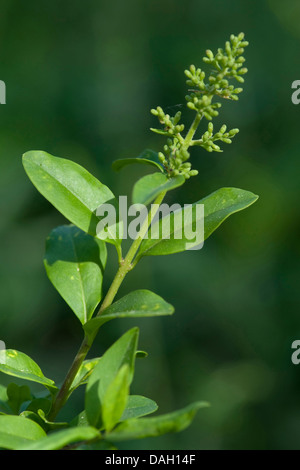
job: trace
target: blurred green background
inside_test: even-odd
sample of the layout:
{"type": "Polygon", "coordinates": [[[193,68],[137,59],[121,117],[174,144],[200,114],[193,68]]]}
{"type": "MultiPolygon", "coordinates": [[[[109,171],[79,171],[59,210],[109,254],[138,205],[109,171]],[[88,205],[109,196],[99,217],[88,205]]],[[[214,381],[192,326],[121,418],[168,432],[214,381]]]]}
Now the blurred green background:
{"type": "MultiPolygon", "coordinates": [[[[145,258],[129,276],[120,291],[120,295],[138,288],[152,289],[176,307],[174,317],[136,321],[116,321],[104,326],[90,355],[99,355],[128,328],[137,324],[141,330],[139,347],[149,352],[149,358],[138,361],[132,392],[148,396],[158,402],[161,412],[173,411],[195,400],[209,400],[212,407],[200,411],[189,429],[179,434],[129,443],[129,448],[156,449],[300,449],[300,370],[291,361],[291,342],[300,337],[299,298],[299,128],[300,108],[291,103],[291,83],[300,78],[300,4],[298,0],[218,0],[204,1],[140,0],[30,1],[2,0],[0,8],[0,77],[7,85],[7,104],[0,107],[0,241],[0,337],[8,347],[23,351],[38,362],[46,376],[61,381],[81,341],[81,328],[78,321],[47,279],[43,265],[44,243],[49,231],[66,220],[32,187],[22,167],[21,154],[29,150],[41,150],[79,162],[117,194],[130,194],[133,182],[145,173],[144,169],[132,167],[115,174],[110,170],[113,159],[136,156],[145,148],[160,149],[164,139],[148,130],[157,123],[149,111],[154,106],[171,107],[185,102],[186,85],[183,70],[193,63],[201,67],[205,50],[221,47],[231,34],[243,31],[250,43],[245,54],[249,71],[240,100],[224,104],[216,125],[225,123],[241,130],[231,146],[222,145],[225,152],[210,154],[196,147],[192,155],[193,166],[201,172],[181,189],[169,193],[169,201],[191,203],[223,186],[234,186],[249,190],[261,196],[255,205],[229,219],[205,244],[203,249],[165,257],[145,258]]],[[[64,413],[69,417],[81,411],[82,391],[78,391],[64,413]]],[[[105,287],[116,271],[115,250],[110,245],[105,287]]],[[[187,125],[193,117],[193,112],[183,111],[187,125]]],[[[3,383],[10,379],[1,375],[3,383]]]]}

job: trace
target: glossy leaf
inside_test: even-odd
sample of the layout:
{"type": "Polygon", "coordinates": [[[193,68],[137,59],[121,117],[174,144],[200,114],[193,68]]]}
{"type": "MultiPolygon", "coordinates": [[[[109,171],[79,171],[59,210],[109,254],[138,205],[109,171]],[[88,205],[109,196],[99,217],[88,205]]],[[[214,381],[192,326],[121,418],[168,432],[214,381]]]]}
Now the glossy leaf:
{"type": "Polygon", "coordinates": [[[99,431],[89,425],[84,427],[79,427],[62,430],[54,432],[50,435],[33,443],[17,447],[17,450],[58,450],[63,448],[68,445],[81,442],[89,441],[95,439],[100,438],[99,431]]]}
{"type": "Polygon", "coordinates": [[[7,449],[14,450],[23,445],[27,446],[33,441],[35,441],[45,437],[47,435],[42,428],[35,422],[20,416],[16,416],[0,415],[0,447],[7,449]]]}
{"type": "MultiPolygon", "coordinates": [[[[85,169],[81,166],[67,159],[56,157],[42,151],[31,151],[23,154],[23,165],[28,176],[40,193],[58,210],[72,223],[91,235],[96,237],[99,219],[96,215],[96,210],[104,203],[116,204],[114,196],[110,189],[93,176],[85,169]]],[[[118,244],[120,240],[107,240],[118,244]]]]}
{"type": "MultiPolygon", "coordinates": [[[[235,188],[221,188],[210,195],[204,198],[192,205],[193,209],[200,204],[204,204],[204,239],[197,242],[202,242],[208,238],[229,216],[250,206],[258,199],[258,196],[248,191],[235,188]]],[[[174,213],[172,212],[164,218],[164,222],[172,228],[168,238],[155,238],[150,236],[142,241],[138,257],[152,255],[165,255],[185,251],[189,240],[182,234],[181,238],[176,238],[174,234],[178,231],[177,222],[183,219],[177,216],[183,214],[183,208],[174,213]]],[[[162,218],[151,227],[152,233],[161,233],[161,228],[163,223],[162,218]]],[[[193,210],[192,214],[193,218],[192,223],[196,224],[197,211],[193,210]]]]}
{"type": "Polygon", "coordinates": [[[42,384],[50,390],[55,392],[56,387],[53,381],[45,377],[40,368],[30,357],[23,353],[12,349],[5,350],[0,350],[0,371],[8,375],[35,382],[42,384]]]}
{"type": "Polygon", "coordinates": [[[89,334],[93,332],[108,321],[118,318],[131,318],[157,316],[170,315],[174,312],[173,306],[166,302],[159,296],[148,290],[138,290],[130,293],[114,303],[103,311],[101,315],[92,319],[83,326],[87,334],[89,334]]]}
{"type": "Polygon", "coordinates": [[[120,421],[127,421],[125,420],[136,418],[150,414],[158,410],[158,405],[152,400],[143,396],[136,395],[132,395],[128,397],[127,404],[120,421]]]}
{"type": "Polygon", "coordinates": [[[102,407],[102,418],[103,426],[106,431],[110,432],[119,421],[125,409],[129,393],[129,364],[124,364],[119,370],[115,377],[110,384],[107,389],[103,397],[101,405],[102,407]]]}
{"type": "Polygon", "coordinates": [[[154,173],[145,176],[138,180],[135,184],[133,189],[132,198],[132,204],[142,204],[147,205],[153,201],[160,193],[165,191],[169,191],[178,187],[185,183],[185,177],[181,175],[170,178],[163,174],[159,173],[154,173]]]}
{"type": "Polygon", "coordinates": [[[150,149],[147,149],[141,153],[139,157],[133,158],[127,158],[115,160],[112,165],[112,169],[115,171],[119,171],[125,167],[134,164],[149,165],[158,169],[162,172],[163,172],[163,168],[158,158],[158,154],[150,149]]]}
{"type": "Polygon", "coordinates": [[[105,437],[114,442],[126,440],[146,438],[159,436],[168,433],[178,432],[184,430],[192,421],[197,411],[201,408],[207,407],[209,405],[205,402],[196,402],[178,411],[156,417],[146,418],[130,419],[121,423],[110,433],[105,437]]]}
{"type": "Polygon", "coordinates": [[[44,260],[45,268],[48,276],[51,282],[73,311],[83,325],[90,319],[102,297],[102,286],[103,274],[106,263],[107,255],[106,243],[93,237],[73,225],[65,225],[56,228],[51,232],[46,242],[46,250],[44,260]]]}
{"type": "Polygon", "coordinates": [[[85,398],[85,408],[87,417],[90,424],[99,427],[101,423],[101,408],[103,399],[108,388],[114,379],[121,367],[126,364],[129,366],[129,384],[131,383],[133,376],[139,331],[138,328],[133,328],[121,336],[103,355],[94,369],[87,383],[85,398]]]}

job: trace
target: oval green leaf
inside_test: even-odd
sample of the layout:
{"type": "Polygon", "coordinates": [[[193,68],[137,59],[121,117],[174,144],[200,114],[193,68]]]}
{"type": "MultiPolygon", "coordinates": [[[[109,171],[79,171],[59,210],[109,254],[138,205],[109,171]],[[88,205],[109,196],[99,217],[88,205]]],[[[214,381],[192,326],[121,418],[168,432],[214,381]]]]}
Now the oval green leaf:
{"type": "Polygon", "coordinates": [[[114,442],[119,441],[152,437],[159,436],[168,433],[180,432],[190,425],[197,411],[201,408],[209,406],[208,402],[196,402],[178,411],[155,417],[148,418],[130,419],[121,423],[110,433],[105,438],[114,442]]]}
{"type": "MultiPolygon", "coordinates": [[[[103,204],[108,203],[116,205],[115,197],[108,187],[103,184],[86,170],[81,166],[67,159],[56,157],[42,151],[31,151],[23,154],[23,165],[28,176],[34,185],[43,196],[72,223],[91,235],[96,237],[97,231],[97,226],[100,219],[96,215],[97,209],[103,204]]],[[[112,243],[119,244],[121,240],[114,240],[106,239],[112,243]]]]}
{"type": "Polygon", "coordinates": [[[0,415],[0,447],[7,449],[14,450],[23,445],[25,446],[30,445],[31,442],[46,437],[45,431],[35,422],[26,418],[18,416],[0,415]]]}
{"type": "Polygon", "coordinates": [[[46,250],[44,260],[45,268],[48,276],[51,282],[73,311],[83,325],[90,319],[102,297],[102,286],[103,274],[106,263],[107,255],[106,244],[102,241],[92,237],[73,225],[65,225],[57,228],[52,231],[46,241],[46,250]]]}
{"type": "Polygon", "coordinates": [[[91,320],[84,325],[84,330],[88,335],[92,333],[105,323],[113,319],[120,318],[148,317],[170,315],[174,313],[174,307],[156,294],[148,290],[143,289],[135,291],[128,294],[105,309],[100,316],[92,318],[91,320]]]}
{"type": "Polygon", "coordinates": [[[30,357],[23,353],[12,349],[0,350],[0,372],[16,377],[27,380],[35,382],[43,385],[53,392],[57,389],[53,381],[45,377],[40,368],[30,357]]]}
{"type": "MultiPolygon", "coordinates": [[[[204,205],[204,222],[202,215],[201,219],[204,224],[204,235],[203,239],[197,241],[196,245],[203,243],[229,216],[250,206],[258,199],[258,196],[250,192],[236,188],[221,188],[210,195],[191,205],[192,223],[193,227],[198,221],[198,211],[195,210],[197,205],[204,205]]],[[[179,233],[182,235],[178,237],[179,230],[177,226],[181,225],[184,229],[185,227],[183,220],[184,208],[178,210],[170,213],[155,223],[151,227],[151,233],[159,235],[150,236],[142,241],[138,255],[138,259],[143,256],[156,255],[165,255],[185,251],[191,242],[185,235],[184,230],[179,233]],[[162,228],[163,223],[169,227],[168,238],[162,238],[160,234],[163,233],[162,228]]]]}
{"type": "Polygon", "coordinates": [[[129,419],[138,418],[150,414],[158,410],[158,405],[152,400],[143,396],[135,395],[130,395],[128,398],[126,407],[120,420],[121,421],[125,421],[129,419]]]}
{"type": "Polygon", "coordinates": [[[16,450],[57,450],[61,449],[70,444],[85,442],[87,442],[101,437],[98,430],[90,426],[83,426],[54,432],[50,435],[35,442],[27,445],[19,446],[16,450]]]}
{"type": "Polygon", "coordinates": [[[144,176],[135,183],[133,190],[132,197],[132,204],[142,204],[147,205],[153,201],[161,192],[166,192],[176,188],[184,184],[185,180],[184,176],[181,175],[170,178],[163,174],[159,173],[155,173],[144,176]]]}

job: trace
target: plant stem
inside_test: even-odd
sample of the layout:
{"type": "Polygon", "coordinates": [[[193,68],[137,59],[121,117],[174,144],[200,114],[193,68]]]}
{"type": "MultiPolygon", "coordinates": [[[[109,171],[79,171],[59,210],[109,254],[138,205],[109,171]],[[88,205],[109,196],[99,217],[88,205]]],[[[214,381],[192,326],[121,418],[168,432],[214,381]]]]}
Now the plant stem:
{"type": "Polygon", "coordinates": [[[202,114],[201,114],[197,112],[197,113],[184,140],[184,142],[182,148],[186,149],[186,150],[191,146],[192,140],[198,127],[200,122],[202,118],[202,114]]]}
{"type": "MultiPolygon", "coordinates": [[[[137,237],[131,245],[125,258],[122,262],[117,272],[96,316],[100,316],[104,310],[112,303],[126,275],[133,267],[132,262],[138,250],[140,245],[148,230],[154,217],[157,212],[166,192],[162,192],[157,197],[152,205],[153,209],[149,213],[141,228],[137,237]]],[[[53,405],[48,417],[49,421],[53,421],[68,398],[71,386],[79,369],[90,349],[99,330],[95,330],[92,335],[85,335],[84,339],[59,391],[53,403],[53,405]]]]}

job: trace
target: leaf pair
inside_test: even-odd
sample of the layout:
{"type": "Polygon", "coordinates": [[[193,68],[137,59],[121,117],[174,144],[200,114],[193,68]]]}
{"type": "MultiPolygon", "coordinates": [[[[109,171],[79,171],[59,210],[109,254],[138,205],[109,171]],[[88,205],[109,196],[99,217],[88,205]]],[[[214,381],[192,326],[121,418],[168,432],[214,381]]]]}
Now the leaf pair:
{"type": "MultiPolygon", "coordinates": [[[[136,327],[127,332],[110,347],[101,358],[85,361],[73,382],[72,391],[80,385],[87,382],[87,386],[85,398],[85,411],[77,422],[72,423],[70,428],[59,430],[61,423],[49,423],[40,409],[41,405],[41,399],[36,399],[36,406],[32,400],[33,408],[29,406],[20,416],[0,415],[0,447],[8,449],[25,450],[51,450],[60,449],[71,444],[76,444],[103,441],[103,449],[107,446],[106,442],[116,442],[129,439],[158,436],[165,433],[179,431],[189,425],[198,409],[208,405],[203,402],[196,403],[176,412],[154,418],[144,418],[144,416],[157,411],[157,405],[154,401],[140,395],[129,395],[129,390],[134,374],[135,359],[138,354],[137,346],[139,332],[136,327]],[[53,431],[48,437],[43,428],[45,424],[53,431]],[[104,436],[100,434],[100,430],[105,431],[104,436]]],[[[40,383],[44,385],[53,392],[55,388],[54,382],[45,377],[38,366],[28,356],[13,350],[1,351],[3,356],[0,370],[10,375],[40,383]]],[[[9,396],[15,400],[22,391],[22,400],[27,397],[27,388],[21,387],[17,390],[10,390],[9,396]]]]}
{"type": "Polygon", "coordinates": [[[104,438],[111,442],[148,437],[158,436],[170,432],[180,431],[189,425],[198,409],[209,405],[205,402],[197,402],[181,410],[154,418],[140,418],[157,410],[157,404],[144,396],[129,395],[129,390],[134,374],[134,368],[139,332],[136,327],[127,332],[110,347],[99,361],[88,380],[85,402],[85,418],[84,425],[88,424],[99,428],[105,431],[104,438]]]}
{"type": "Polygon", "coordinates": [[[88,381],[86,389],[85,410],[89,424],[110,431],[121,418],[126,406],[129,393],[129,387],[134,375],[134,367],[139,333],[137,328],[133,328],[126,333],[109,348],[100,359],[93,371],[88,381]]]}
{"type": "MultiPolygon", "coordinates": [[[[54,157],[44,152],[35,151],[24,154],[23,161],[26,172],[36,187],[65,217],[82,230],[93,237],[97,237],[97,225],[100,219],[96,215],[97,209],[107,202],[116,205],[115,197],[109,189],[79,165],[65,159],[54,157]]],[[[204,204],[204,234],[202,242],[210,236],[222,222],[232,214],[248,207],[256,201],[258,197],[250,192],[235,188],[222,188],[190,206],[195,207],[204,204]]],[[[163,221],[156,222],[157,226],[154,230],[159,233],[162,223],[176,223],[168,238],[161,236],[155,239],[146,239],[140,248],[139,257],[147,255],[161,255],[185,251],[187,241],[184,235],[184,231],[181,239],[174,237],[177,232],[176,224],[180,221],[179,212],[184,216],[184,208],[175,211],[169,211],[163,221]]],[[[141,178],[135,185],[133,191],[133,203],[146,205],[153,201],[157,195],[175,188],[184,183],[184,177],[180,176],[169,178],[161,173],[154,173],[141,178]]],[[[106,241],[113,243],[120,249],[122,231],[121,223],[117,222],[119,238],[114,238],[110,231],[108,237],[104,237],[106,241]]],[[[125,159],[114,165],[119,169],[137,159],[125,159]]],[[[90,317],[90,312],[83,313],[81,309],[80,314],[76,313],[81,319],[90,317]]],[[[152,161],[145,158],[139,158],[143,163],[152,161]]],[[[192,225],[196,222],[197,215],[193,215],[192,225]]],[[[104,248],[100,247],[104,257],[104,248]]],[[[154,165],[159,165],[156,161],[154,165]]],[[[98,232],[98,237],[102,236],[98,232]]]]}
{"type": "MultiPolygon", "coordinates": [[[[87,323],[91,318],[102,297],[102,289],[103,275],[107,258],[107,252],[105,243],[97,238],[96,229],[99,220],[96,215],[98,207],[107,202],[115,203],[115,199],[111,191],[82,167],[68,160],[54,157],[44,152],[28,152],[23,157],[23,162],[25,169],[31,180],[40,192],[67,218],[76,225],[64,225],[53,230],[47,239],[44,262],[47,274],[51,282],[73,311],[83,325],[87,323]]],[[[157,173],[148,176],[155,179],[155,185],[151,184],[147,186],[148,196],[152,198],[163,188],[166,190],[176,186],[178,182],[167,180],[166,176],[157,173]]],[[[137,183],[135,200],[144,201],[142,187],[137,183]]],[[[120,239],[110,239],[116,245],[120,245],[120,239]]],[[[111,318],[107,316],[106,321],[111,318]]]]}
{"type": "Polygon", "coordinates": [[[91,318],[102,297],[102,283],[107,254],[105,243],[83,232],[75,226],[61,226],[52,231],[46,242],[46,250],[44,262],[48,277],[54,286],[71,308],[84,327],[87,334],[91,333],[109,320],[127,317],[142,317],[160,315],[167,315],[173,313],[174,309],[156,294],[146,290],[132,292],[105,310],[100,317],[91,318]]]}

